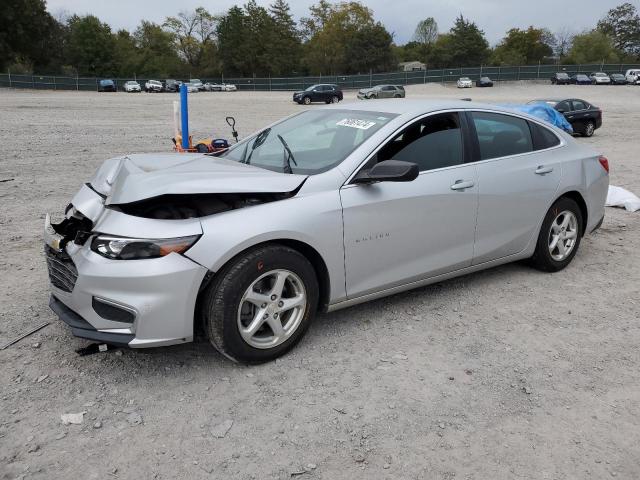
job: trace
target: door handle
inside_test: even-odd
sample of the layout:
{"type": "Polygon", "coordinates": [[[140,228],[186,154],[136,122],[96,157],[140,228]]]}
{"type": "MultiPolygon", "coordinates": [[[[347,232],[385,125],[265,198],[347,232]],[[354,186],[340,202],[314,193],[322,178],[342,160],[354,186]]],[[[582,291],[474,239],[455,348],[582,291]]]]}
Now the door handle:
{"type": "Polygon", "coordinates": [[[473,187],[476,184],[472,181],[468,181],[458,180],[450,187],[453,190],[462,190],[473,187]]]}
{"type": "Polygon", "coordinates": [[[553,169],[552,167],[538,166],[536,170],[535,169],[535,173],[539,175],[543,175],[549,173],[550,173],[554,170],[553,169]]]}

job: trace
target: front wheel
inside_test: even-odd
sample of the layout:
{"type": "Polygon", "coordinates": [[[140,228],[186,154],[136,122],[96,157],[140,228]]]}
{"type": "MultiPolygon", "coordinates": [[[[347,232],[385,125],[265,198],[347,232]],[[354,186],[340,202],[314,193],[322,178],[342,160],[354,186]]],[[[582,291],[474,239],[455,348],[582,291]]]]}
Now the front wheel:
{"type": "Polygon", "coordinates": [[[564,197],[557,200],[547,212],[540,231],[534,254],[531,260],[532,265],[537,269],[548,272],[556,272],[563,269],[570,263],[577,252],[583,232],[582,217],[580,209],[576,202],[569,198],[564,197]]]}
{"type": "Polygon", "coordinates": [[[338,96],[332,96],[331,101],[331,103],[337,104],[340,100],[338,96]]]}
{"type": "Polygon", "coordinates": [[[303,102],[306,105],[310,105],[311,101],[310,97],[304,97],[303,102]]]}
{"type": "Polygon", "coordinates": [[[233,360],[249,363],[259,363],[272,360],[282,355],[294,346],[303,336],[315,316],[318,302],[318,282],[314,268],[306,258],[296,250],[280,245],[272,245],[258,248],[234,260],[218,274],[216,280],[205,290],[202,303],[202,312],[206,330],[210,341],[217,350],[233,360]]]}

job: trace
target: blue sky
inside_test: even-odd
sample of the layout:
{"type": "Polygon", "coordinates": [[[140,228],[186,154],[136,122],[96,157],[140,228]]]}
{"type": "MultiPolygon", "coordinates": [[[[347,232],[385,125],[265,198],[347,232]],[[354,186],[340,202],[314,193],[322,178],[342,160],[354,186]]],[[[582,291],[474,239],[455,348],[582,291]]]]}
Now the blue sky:
{"type": "MultiPolygon", "coordinates": [[[[610,9],[624,2],[623,0],[417,0],[369,0],[361,2],[373,9],[376,19],[384,23],[388,30],[393,32],[396,43],[403,43],[411,39],[418,20],[432,15],[437,21],[441,32],[447,31],[452,25],[455,18],[460,13],[476,22],[485,32],[489,41],[493,45],[501,39],[508,28],[515,27],[525,28],[530,25],[549,28],[552,32],[565,28],[577,32],[595,26],[596,22],[610,9]]],[[[48,9],[54,16],[63,11],[81,14],[91,13],[96,15],[115,29],[125,28],[133,31],[142,18],[160,23],[168,16],[174,15],[180,10],[191,10],[201,5],[213,13],[222,13],[233,5],[245,1],[221,0],[212,1],[198,0],[165,0],[143,1],[119,0],[47,0],[48,9]]],[[[290,5],[296,19],[307,14],[309,6],[316,2],[312,0],[291,0],[290,5]]],[[[258,5],[268,6],[269,1],[257,0],[258,5]]],[[[632,0],[633,4],[640,8],[638,0],[632,0]]]]}

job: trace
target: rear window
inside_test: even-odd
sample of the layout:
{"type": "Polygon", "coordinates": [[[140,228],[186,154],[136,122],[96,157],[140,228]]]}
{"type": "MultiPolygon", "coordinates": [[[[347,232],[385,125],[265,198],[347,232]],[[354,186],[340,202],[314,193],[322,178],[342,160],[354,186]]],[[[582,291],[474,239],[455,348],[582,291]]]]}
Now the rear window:
{"type": "Polygon", "coordinates": [[[531,133],[533,148],[533,150],[542,150],[554,147],[560,144],[560,140],[553,132],[546,128],[538,124],[533,122],[529,122],[529,125],[531,133]]]}
{"type": "Polygon", "coordinates": [[[527,120],[512,116],[493,113],[477,112],[473,112],[472,116],[476,130],[480,149],[480,156],[482,160],[497,158],[531,152],[533,148],[531,134],[527,120]]]}

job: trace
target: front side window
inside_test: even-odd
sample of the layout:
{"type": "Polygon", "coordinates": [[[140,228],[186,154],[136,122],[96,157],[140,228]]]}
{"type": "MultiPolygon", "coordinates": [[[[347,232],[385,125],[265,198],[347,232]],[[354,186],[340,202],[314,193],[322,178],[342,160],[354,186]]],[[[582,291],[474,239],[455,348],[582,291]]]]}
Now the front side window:
{"type": "Polygon", "coordinates": [[[513,116],[494,113],[477,112],[473,112],[472,116],[476,131],[480,150],[480,156],[481,160],[504,157],[533,151],[531,134],[526,120],[513,116]]]}
{"type": "Polygon", "coordinates": [[[564,101],[557,103],[557,104],[555,108],[557,108],[555,109],[562,113],[571,111],[571,107],[569,101],[564,101]]]}
{"type": "Polygon", "coordinates": [[[292,173],[311,175],[324,172],[338,165],[358,147],[397,115],[389,113],[366,111],[322,109],[306,111],[285,120],[237,144],[219,156],[231,160],[249,164],[278,172],[287,172],[289,164],[292,173]],[[286,151],[290,149],[291,155],[286,151]]]}
{"type": "Polygon", "coordinates": [[[575,100],[571,103],[573,103],[573,110],[577,111],[580,110],[585,110],[588,108],[586,104],[582,101],[578,100],[575,100]]]}
{"type": "Polygon", "coordinates": [[[416,163],[421,171],[447,167],[464,163],[462,133],[458,113],[444,113],[429,116],[415,122],[406,128],[380,149],[376,155],[374,163],[392,159],[416,163]]]}

